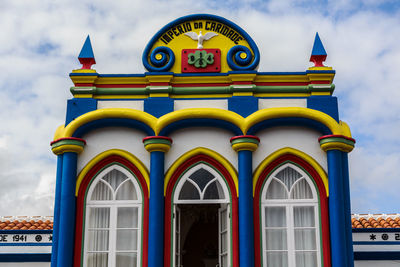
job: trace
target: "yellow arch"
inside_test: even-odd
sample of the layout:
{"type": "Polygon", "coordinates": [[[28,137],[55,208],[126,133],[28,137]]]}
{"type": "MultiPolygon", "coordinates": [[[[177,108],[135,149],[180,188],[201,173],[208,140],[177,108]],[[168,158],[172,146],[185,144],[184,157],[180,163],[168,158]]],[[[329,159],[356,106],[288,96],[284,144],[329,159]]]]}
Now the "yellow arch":
{"type": "Polygon", "coordinates": [[[175,122],[186,119],[202,118],[217,119],[229,122],[241,129],[244,135],[253,126],[260,122],[272,119],[290,117],[307,118],[321,123],[329,128],[334,135],[343,135],[351,138],[351,133],[347,124],[343,122],[338,122],[327,114],[316,110],[300,107],[281,107],[279,108],[271,108],[259,110],[245,118],[232,111],[214,108],[193,108],[180,110],[169,113],[159,118],[157,118],[145,112],[126,108],[111,108],[95,110],[82,115],[72,121],[65,127],[61,126],[57,129],[54,140],[67,137],[71,137],[78,128],[86,124],[96,120],[110,118],[123,118],[135,120],[142,122],[150,127],[158,135],[162,129],[175,122]]]}
{"type": "Polygon", "coordinates": [[[293,148],[285,147],[274,152],[262,161],[256,169],[253,176],[253,197],[255,193],[255,188],[259,178],[263,170],[272,162],[281,156],[287,154],[291,154],[296,156],[304,160],[308,163],[315,169],[322,179],[326,190],[327,196],[329,196],[329,188],[328,177],[326,173],[319,163],[310,156],[303,152],[293,148]]]}
{"type": "Polygon", "coordinates": [[[57,130],[55,140],[59,138],[66,137],[71,137],[78,128],[84,125],[93,121],[101,119],[114,118],[122,118],[136,120],[142,122],[147,125],[154,130],[157,122],[157,118],[145,112],[137,110],[125,108],[106,108],[92,111],[84,114],[72,121],[62,130],[59,127],[57,130]]]}
{"type": "Polygon", "coordinates": [[[344,123],[339,123],[334,119],[330,116],[323,112],[312,109],[301,107],[286,107],[282,108],[280,107],[278,108],[273,108],[263,109],[259,110],[248,116],[245,120],[245,132],[247,132],[251,127],[260,122],[272,119],[290,117],[294,117],[305,118],[313,120],[321,123],[329,128],[334,135],[343,135],[351,137],[351,134],[348,126],[344,123]]]}
{"type": "Polygon", "coordinates": [[[79,189],[82,182],[84,178],[87,174],[97,163],[106,158],[113,155],[117,155],[122,157],[126,159],[135,165],[139,170],[143,176],[146,182],[149,193],[150,188],[149,186],[150,184],[149,173],[147,169],[143,163],[140,160],[130,153],[126,151],[118,149],[111,149],[101,153],[96,156],[86,164],[86,166],[82,169],[77,178],[76,187],[76,191],[75,195],[78,196],[79,189]]]}
{"type": "Polygon", "coordinates": [[[203,154],[215,159],[216,160],[222,164],[227,170],[231,176],[234,182],[236,188],[237,196],[239,196],[238,184],[238,180],[237,173],[235,169],[232,164],[221,155],[209,149],[203,147],[199,147],[191,150],[187,152],[178,158],[170,167],[167,172],[165,176],[164,191],[164,196],[166,193],[167,187],[170,180],[173,174],[177,169],[180,166],[186,161],[191,158],[197,155],[203,154]]]}
{"type": "Polygon", "coordinates": [[[157,124],[155,131],[157,135],[163,128],[164,128],[170,124],[180,120],[188,119],[201,118],[213,119],[217,119],[229,122],[236,126],[244,132],[245,126],[245,122],[243,117],[236,113],[228,110],[219,109],[215,108],[191,108],[189,109],[184,109],[172,112],[167,114],[163,116],[158,119],[157,124]]]}

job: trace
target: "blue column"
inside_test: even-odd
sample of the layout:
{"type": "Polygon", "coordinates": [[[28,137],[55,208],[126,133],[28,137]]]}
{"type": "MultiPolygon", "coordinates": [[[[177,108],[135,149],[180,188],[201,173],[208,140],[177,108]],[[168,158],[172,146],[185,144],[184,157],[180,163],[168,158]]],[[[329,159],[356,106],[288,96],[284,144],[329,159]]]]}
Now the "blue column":
{"type": "Polygon", "coordinates": [[[329,211],[330,229],[331,251],[331,257],[332,267],[348,267],[347,239],[346,235],[345,224],[344,203],[343,180],[342,151],[337,150],[327,150],[328,168],[329,190],[329,211]]]}
{"type": "Polygon", "coordinates": [[[52,267],[56,267],[57,259],[58,244],[59,228],[60,205],[61,191],[62,173],[63,159],[63,155],[58,155],[57,158],[57,167],[56,184],[55,195],[54,212],[53,225],[52,244],[51,265],[52,267]]]}
{"type": "Polygon", "coordinates": [[[244,267],[254,267],[254,234],[253,211],[252,179],[252,151],[246,150],[238,151],[238,166],[239,172],[238,176],[239,180],[239,199],[238,203],[239,227],[239,266],[244,267]]]}
{"type": "Polygon", "coordinates": [[[351,211],[350,192],[349,177],[348,158],[348,154],[344,152],[342,152],[343,178],[343,188],[344,208],[345,220],[344,224],[346,232],[347,242],[348,265],[349,267],[353,267],[354,265],[354,260],[353,243],[352,236],[351,215],[351,211]]]}
{"type": "Polygon", "coordinates": [[[151,152],[150,171],[150,188],[149,211],[149,240],[148,245],[149,249],[148,254],[148,267],[163,267],[164,239],[164,191],[163,193],[164,185],[164,152],[158,151],[151,152]]]}
{"type": "Polygon", "coordinates": [[[144,137],[143,142],[146,150],[150,152],[150,188],[149,211],[149,229],[148,252],[148,267],[163,267],[164,263],[164,161],[165,153],[169,151],[172,141],[169,137],[159,136],[144,137]]]}
{"type": "Polygon", "coordinates": [[[254,235],[253,202],[253,186],[252,163],[252,152],[256,150],[260,141],[258,137],[250,135],[243,135],[241,136],[232,137],[230,141],[233,149],[238,153],[238,171],[239,197],[238,201],[239,231],[239,267],[254,267],[254,235]]]}
{"type": "Polygon", "coordinates": [[[73,262],[74,239],[75,231],[75,206],[76,202],[75,193],[76,182],[77,166],[77,153],[73,152],[65,152],[63,155],[62,179],[61,184],[61,204],[60,208],[58,244],[57,267],[73,267],[73,262]]]}

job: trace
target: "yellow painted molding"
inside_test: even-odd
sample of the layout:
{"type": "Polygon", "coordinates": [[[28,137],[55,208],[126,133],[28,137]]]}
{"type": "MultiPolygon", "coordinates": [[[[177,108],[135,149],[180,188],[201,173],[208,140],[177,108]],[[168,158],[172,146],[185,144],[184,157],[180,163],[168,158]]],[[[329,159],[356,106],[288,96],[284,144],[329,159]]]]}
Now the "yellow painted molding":
{"type": "Polygon", "coordinates": [[[326,191],[328,197],[329,195],[329,186],[328,177],[325,171],[317,161],[307,154],[299,150],[290,147],[286,147],[276,151],[271,154],[260,163],[256,169],[253,175],[253,195],[254,197],[256,185],[261,174],[264,169],[275,160],[280,157],[287,154],[291,154],[296,156],[302,159],[308,163],[314,168],[321,178],[324,184],[326,191]]]}
{"type": "Polygon", "coordinates": [[[126,159],[135,165],[139,170],[143,176],[146,182],[149,193],[150,191],[150,182],[149,173],[147,169],[143,163],[137,158],[132,154],[126,151],[118,149],[112,149],[103,152],[94,157],[93,159],[88,162],[78,175],[76,185],[76,190],[75,195],[78,196],[79,189],[82,182],[84,178],[87,174],[97,163],[106,158],[110,156],[117,155],[122,157],[126,159]]]}
{"type": "Polygon", "coordinates": [[[145,149],[149,152],[159,151],[164,153],[168,152],[171,146],[172,145],[157,143],[152,143],[145,145],[145,149]]]}
{"type": "Polygon", "coordinates": [[[240,143],[232,144],[232,149],[237,152],[244,150],[250,151],[254,152],[258,148],[258,144],[247,142],[242,142],[244,143],[240,143]]]}
{"type": "Polygon", "coordinates": [[[83,151],[83,146],[71,144],[65,144],[63,145],[62,145],[52,148],[52,152],[57,155],[59,155],[67,152],[71,152],[79,154],[80,153],[83,151]]]}
{"type": "Polygon", "coordinates": [[[173,75],[150,75],[146,76],[147,81],[151,83],[158,82],[168,83],[173,79],[173,75]]]}
{"type": "Polygon", "coordinates": [[[241,129],[244,136],[251,127],[260,122],[278,118],[294,117],[305,118],[319,122],[329,128],[333,135],[343,135],[347,137],[351,137],[351,133],[347,124],[343,122],[338,123],[337,121],[325,113],[312,109],[300,107],[282,107],[280,108],[271,108],[259,110],[245,118],[234,112],[227,110],[212,108],[194,108],[178,110],[167,114],[157,119],[157,118],[145,112],[126,108],[108,108],[92,111],[80,116],[71,122],[63,129],[59,128],[56,134],[58,138],[71,137],[79,127],[95,120],[110,118],[123,118],[135,120],[142,122],[150,127],[158,135],[162,129],[175,122],[186,119],[204,118],[221,120],[229,122],[241,129]]]}
{"type": "Polygon", "coordinates": [[[192,108],[188,109],[184,109],[172,112],[167,114],[163,116],[158,119],[157,124],[155,131],[156,135],[158,135],[162,129],[174,122],[185,119],[202,118],[217,119],[230,122],[238,127],[243,131],[244,129],[244,118],[236,113],[231,111],[221,109],[211,108],[192,108]]]}
{"type": "Polygon", "coordinates": [[[164,190],[164,196],[166,193],[167,187],[170,179],[177,169],[180,166],[186,161],[193,157],[201,154],[206,155],[213,158],[223,165],[227,170],[231,176],[234,182],[236,188],[237,196],[239,196],[238,179],[237,172],[231,163],[221,155],[218,153],[209,149],[202,147],[198,147],[187,152],[181,156],[171,165],[166,173],[165,177],[164,190]]]}
{"type": "Polygon", "coordinates": [[[71,73],[96,73],[98,72],[94,69],[76,69],[71,71],[73,72],[71,73]]]}
{"type": "Polygon", "coordinates": [[[354,145],[351,145],[340,142],[328,142],[326,143],[320,145],[320,146],[322,150],[326,152],[326,151],[331,150],[339,150],[343,152],[349,153],[350,152],[354,149],[354,145]]]}

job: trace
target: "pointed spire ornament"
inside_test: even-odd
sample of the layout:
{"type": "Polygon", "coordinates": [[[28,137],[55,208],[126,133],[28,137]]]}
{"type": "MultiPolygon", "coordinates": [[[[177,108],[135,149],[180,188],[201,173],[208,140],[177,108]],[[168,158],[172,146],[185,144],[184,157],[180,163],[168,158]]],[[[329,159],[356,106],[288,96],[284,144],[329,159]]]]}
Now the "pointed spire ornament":
{"type": "Polygon", "coordinates": [[[93,50],[91,44],[90,38],[89,35],[88,35],[84,44],[78,57],[79,60],[82,65],[82,68],[80,69],[91,69],[91,66],[96,63],[94,56],[93,50]]]}
{"type": "Polygon", "coordinates": [[[322,63],[326,60],[327,54],[324,48],[318,33],[317,31],[315,38],[313,47],[310,59],[310,62],[312,62],[316,65],[313,67],[325,67],[322,63]]]}

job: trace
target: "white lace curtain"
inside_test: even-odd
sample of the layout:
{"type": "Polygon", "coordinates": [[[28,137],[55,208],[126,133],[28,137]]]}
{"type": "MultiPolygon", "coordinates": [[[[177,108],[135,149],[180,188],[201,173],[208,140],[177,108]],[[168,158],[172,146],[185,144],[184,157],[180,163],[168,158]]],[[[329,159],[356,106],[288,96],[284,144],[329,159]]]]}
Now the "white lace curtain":
{"type": "Polygon", "coordinates": [[[264,238],[263,247],[266,266],[271,267],[300,267],[319,266],[318,259],[318,251],[316,219],[316,208],[318,204],[316,197],[313,193],[307,178],[293,168],[287,166],[271,177],[272,179],[268,185],[267,190],[264,190],[264,196],[262,202],[263,209],[264,238]]]}
{"type": "Polygon", "coordinates": [[[86,212],[85,263],[87,267],[104,267],[108,266],[127,267],[136,267],[138,263],[139,248],[138,248],[140,233],[140,201],[138,197],[138,193],[135,187],[134,180],[125,173],[117,169],[113,169],[94,181],[91,187],[94,190],[89,190],[86,212]]]}

